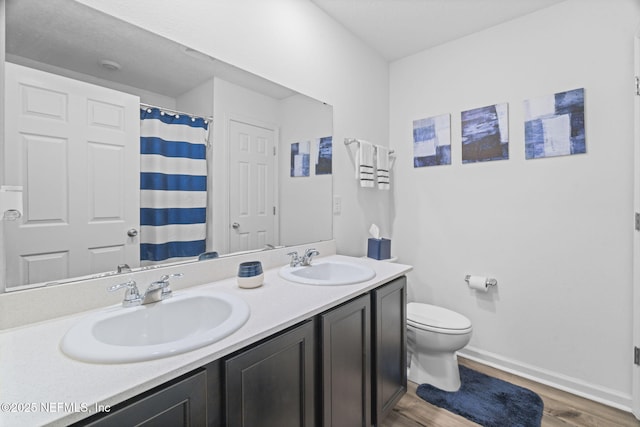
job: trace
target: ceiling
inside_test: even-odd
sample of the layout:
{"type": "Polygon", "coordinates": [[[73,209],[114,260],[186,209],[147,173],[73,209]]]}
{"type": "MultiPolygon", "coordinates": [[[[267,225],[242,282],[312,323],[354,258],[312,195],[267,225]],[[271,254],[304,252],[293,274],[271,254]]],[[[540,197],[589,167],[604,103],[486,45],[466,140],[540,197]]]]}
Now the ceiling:
{"type": "Polygon", "coordinates": [[[215,76],[275,98],[280,99],[293,95],[293,91],[277,84],[169,40],[74,1],[64,0],[6,0],[6,51],[8,60],[27,66],[53,72],[52,67],[65,76],[65,69],[81,74],[69,76],[80,79],[89,76],[142,89],[175,98],[215,76]],[[104,60],[113,61],[122,67],[118,70],[109,69],[99,63],[104,60]]]}
{"type": "Polygon", "coordinates": [[[392,61],[482,30],[556,4],[565,0],[310,0],[389,61],[392,61]]]}
{"type": "MultiPolygon", "coordinates": [[[[214,59],[76,2],[67,0],[6,0],[7,31],[6,44],[7,57],[10,61],[37,68],[43,63],[51,67],[69,69],[82,74],[70,77],[93,76],[169,96],[175,97],[208,80],[214,75],[281,100],[291,95],[292,91],[228,64],[214,59]],[[117,72],[100,65],[101,60],[115,61],[122,66],[117,72]]],[[[315,4],[388,60],[392,61],[555,4],[564,0],[307,0],[315,4]]]]}

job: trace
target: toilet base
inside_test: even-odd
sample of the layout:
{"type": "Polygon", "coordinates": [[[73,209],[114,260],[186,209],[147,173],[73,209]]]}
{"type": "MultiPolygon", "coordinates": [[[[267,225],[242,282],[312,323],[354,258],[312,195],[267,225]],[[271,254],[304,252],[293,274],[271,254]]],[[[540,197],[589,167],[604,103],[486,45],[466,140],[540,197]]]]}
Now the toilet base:
{"type": "Polygon", "coordinates": [[[457,357],[456,353],[446,352],[447,353],[440,352],[429,354],[411,354],[408,375],[408,379],[413,382],[418,384],[422,384],[426,383],[445,391],[454,392],[459,390],[461,384],[460,379],[457,357]]]}

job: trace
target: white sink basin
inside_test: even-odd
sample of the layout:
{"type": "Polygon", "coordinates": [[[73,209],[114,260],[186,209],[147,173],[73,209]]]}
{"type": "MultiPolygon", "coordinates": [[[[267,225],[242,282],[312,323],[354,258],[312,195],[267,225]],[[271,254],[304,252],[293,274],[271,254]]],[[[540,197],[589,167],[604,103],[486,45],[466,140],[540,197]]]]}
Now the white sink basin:
{"type": "Polygon", "coordinates": [[[141,361],[155,359],[186,352],[215,342],[229,335],[241,327],[249,319],[250,310],[246,302],[235,296],[222,293],[190,294],[178,295],[157,303],[137,306],[132,308],[115,307],[94,313],[82,319],[67,332],[61,342],[61,350],[69,356],[82,361],[98,363],[120,363],[141,361]]]}
{"type": "Polygon", "coordinates": [[[354,284],[366,281],[374,278],[376,274],[374,270],[368,266],[354,263],[334,261],[317,261],[309,266],[303,266],[297,267],[285,266],[280,269],[279,274],[284,279],[298,283],[312,285],[325,285],[329,286],[354,284]]]}

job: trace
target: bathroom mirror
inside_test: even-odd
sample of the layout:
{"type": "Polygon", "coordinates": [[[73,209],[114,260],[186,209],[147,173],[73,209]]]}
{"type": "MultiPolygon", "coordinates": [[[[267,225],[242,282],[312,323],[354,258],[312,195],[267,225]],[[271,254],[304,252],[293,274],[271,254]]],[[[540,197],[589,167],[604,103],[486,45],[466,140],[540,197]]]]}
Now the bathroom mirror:
{"type": "MultiPolygon", "coordinates": [[[[328,105],[190,48],[132,25],[72,0],[6,0],[6,74],[8,79],[14,66],[25,67],[132,96],[142,104],[213,120],[208,129],[207,168],[206,251],[228,256],[240,252],[332,239],[332,169],[314,169],[319,156],[331,162],[332,108],[328,105]],[[267,131],[273,140],[272,185],[252,189],[250,196],[238,191],[237,180],[243,180],[234,147],[241,142],[247,124],[258,133],[267,131]],[[253,239],[245,238],[241,231],[248,226],[236,206],[246,207],[253,199],[264,204],[272,226],[271,234],[253,239]],[[292,165],[296,156],[293,147],[308,142],[310,146],[304,176],[293,176],[292,165]]],[[[101,200],[110,200],[115,190],[135,181],[134,190],[139,192],[138,171],[131,180],[124,178],[127,168],[115,173],[109,165],[139,164],[140,150],[134,150],[132,159],[123,159],[107,150],[99,151],[83,163],[67,157],[66,151],[51,149],[46,131],[24,131],[9,125],[5,131],[7,141],[17,141],[12,152],[7,151],[12,143],[7,143],[3,157],[3,185],[22,186],[24,216],[14,221],[3,221],[3,254],[7,268],[4,291],[16,290],[117,273],[117,265],[126,264],[133,269],[154,267],[163,263],[142,264],[124,256],[122,248],[139,246],[142,231],[138,211],[124,221],[110,203],[98,202],[98,188],[110,193],[101,200]],[[89,181],[87,196],[94,209],[101,203],[106,214],[101,218],[112,227],[106,234],[122,234],[122,244],[96,245],[80,262],[86,269],[70,268],[70,249],[85,232],[44,232],[48,213],[38,218],[33,213],[44,206],[60,208],[54,226],[64,230],[74,207],[56,192],[72,184],[89,181]],[[39,195],[29,189],[29,182],[46,182],[39,195]],[[80,176],[73,175],[69,166],[87,163],[80,176]],[[55,241],[68,241],[68,246],[58,246],[55,241]],[[19,234],[28,227],[30,235],[19,234]],[[26,162],[40,167],[25,167],[26,162]]],[[[22,113],[7,111],[4,125],[21,121],[12,119],[22,113]]],[[[15,103],[10,98],[12,90],[7,86],[5,104],[8,111],[15,103]]],[[[176,262],[196,262],[198,256],[181,259],[176,262]]],[[[54,117],[45,117],[41,123],[55,122],[54,117]]],[[[24,68],[12,72],[22,77],[24,68]]],[[[136,103],[137,127],[140,113],[136,103]]],[[[45,104],[52,100],[43,94],[45,104]]]]}

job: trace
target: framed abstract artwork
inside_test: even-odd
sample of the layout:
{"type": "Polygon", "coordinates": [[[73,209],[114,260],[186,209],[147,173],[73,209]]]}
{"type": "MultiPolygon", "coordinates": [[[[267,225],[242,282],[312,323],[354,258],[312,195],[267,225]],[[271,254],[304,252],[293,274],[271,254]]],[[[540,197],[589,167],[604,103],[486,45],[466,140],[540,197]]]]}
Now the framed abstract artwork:
{"type": "Polygon", "coordinates": [[[290,177],[306,177],[310,176],[310,141],[306,141],[302,142],[291,143],[291,168],[290,177]]]}
{"type": "Polygon", "coordinates": [[[508,105],[503,103],[464,111],[461,114],[462,140],[462,163],[469,163],[509,159],[509,153],[508,105]]]}
{"type": "Polygon", "coordinates": [[[332,136],[324,137],[318,139],[317,143],[318,149],[318,153],[316,158],[315,171],[315,175],[327,175],[332,174],[332,136]]]}
{"type": "Polygon", "coordinates": [[[582,88],[524,101],[525,135],[525,159],[530,159],[579,154],[586,153],[584,106],[584,89],[582,88]]]}
{"type": "Polygon", "coordinates": [[[446,114],[438,116],[416,120],[413,121],[413,149],[414,153],[413,162],[415,168],[421,167],[451,164],[451,138],[450,115],[446,114]]]}

